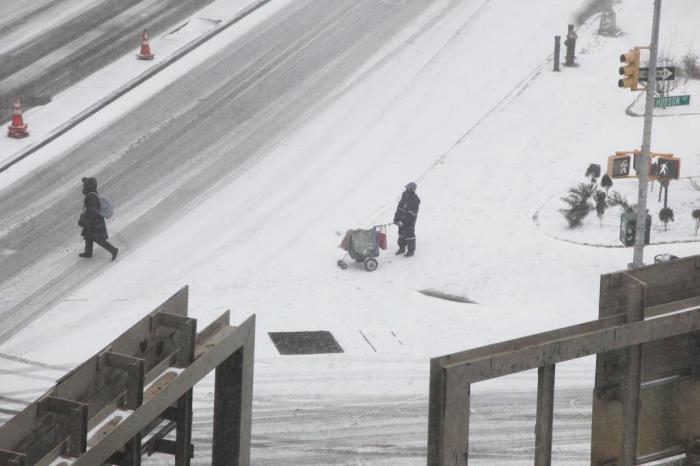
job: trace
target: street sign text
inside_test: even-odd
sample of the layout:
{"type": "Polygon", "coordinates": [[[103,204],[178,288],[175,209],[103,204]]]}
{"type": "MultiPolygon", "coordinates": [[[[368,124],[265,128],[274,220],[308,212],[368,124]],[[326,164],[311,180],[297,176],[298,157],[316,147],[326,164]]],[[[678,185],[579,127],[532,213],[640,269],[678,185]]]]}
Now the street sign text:
{"type": "Polygon", "coordinates": [[[660,107],[681,106],[690,104],[690,95],[683,95],[679,96],[671,96],[655,97],[655,107],[660,107]]]}

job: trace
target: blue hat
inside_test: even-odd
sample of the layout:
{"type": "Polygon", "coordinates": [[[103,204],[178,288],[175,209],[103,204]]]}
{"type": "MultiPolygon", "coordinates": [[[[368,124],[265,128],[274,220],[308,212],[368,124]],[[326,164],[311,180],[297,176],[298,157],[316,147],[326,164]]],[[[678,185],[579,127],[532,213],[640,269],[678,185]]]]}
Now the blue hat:
{"type": "Polygon", "coordinates": [[[406,190],[411,191],[415,191],[417,187],[416,183],[414,182],[409,182],[405,187],[406,190]]]}

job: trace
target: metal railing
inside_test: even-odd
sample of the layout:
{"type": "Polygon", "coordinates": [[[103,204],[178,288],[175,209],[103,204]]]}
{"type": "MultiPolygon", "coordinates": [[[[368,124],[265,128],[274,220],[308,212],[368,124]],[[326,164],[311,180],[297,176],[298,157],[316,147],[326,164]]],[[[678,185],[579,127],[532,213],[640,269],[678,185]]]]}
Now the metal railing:
{"type": "Polygon", "coordinates": [[[62,378],[44,395],[0,428],[0,466],[96,465],[113,464],[128,466],[140,465],[142,454],[163,453],[173,455],[177,466],[188,465],[195,452],[191,443],[192,425],[192,390],[196,383],[215,369],[214,422],[212,464],[216,466],[249,465],[250,456],[255,316],[249,318],[238,327],[230,326],[228,310],[200,333],[196,332],[196,320],[187,317],[188,288],[185,287],[94,356],[62,378]],[[175,441],[165,439],[174,429],[175,441]]]}
{"type": "Polygon", "coordinates": [[[601,278],[600,308],[598,320],[431,359],[429,407],[428,466],[467,465],[469,457],[469,413],[471,384],[490,379],[538,368],[538,379],[534,465],[551,465],[555,364],[596,354],[597,362],[593,407],[591,464],[603,466],[619,465],[630,466],[670,457],[682,453],[695,461],[700,435],[700,422],[695,421],[700,404],[700,255],[671,263],[654,265],[631,271],[605,275],[601,278]]]}

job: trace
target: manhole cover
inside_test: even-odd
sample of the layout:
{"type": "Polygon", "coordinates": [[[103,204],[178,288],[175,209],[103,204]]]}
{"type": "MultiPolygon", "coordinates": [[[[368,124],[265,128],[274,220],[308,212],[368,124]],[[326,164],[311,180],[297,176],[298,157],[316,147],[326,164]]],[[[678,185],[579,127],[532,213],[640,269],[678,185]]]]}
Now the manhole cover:
{"type": "Polygon", "coordinates": [[[281,355],[317,354],[336,353],[342,353],[343,350],[333,336],[329,331],[303,331],[299,332],[268,332],[268,334],[281,355]]]}

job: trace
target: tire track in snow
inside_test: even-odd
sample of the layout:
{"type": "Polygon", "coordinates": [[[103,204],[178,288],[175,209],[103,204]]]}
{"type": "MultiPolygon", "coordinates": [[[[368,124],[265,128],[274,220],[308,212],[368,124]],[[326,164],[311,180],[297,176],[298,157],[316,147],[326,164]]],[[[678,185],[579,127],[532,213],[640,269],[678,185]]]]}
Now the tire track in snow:
{"type": "MultiPolygon", "coordinates": [[[[427,397],[339,395],[309,395],[273,396],[255,396],[253,414],[252,463],[258,465],[346,465],[350,464],[395,465],[425,465],[427,434],[427,397]]],[[[534,457],[535,392],[490,391],[473,393],[470,423],[470,464],[531,465],[534,457]]],[[[586,463],[589,457],[591,389],[564,389],[556,391],[555,404],[553,463],[569,465],[586,463]]],[[[196,391],[193,430],[193,441],[196,453],[192,464],[206,465],[211,453],[212,397],[196,391]]],[[[154,457],[143,461],[147,465],[166,465],[173,460],[166,457],[154,457]]]]}
{"type": "MultiPolygon", "coordinates": [[[[428,398],[426,394],[373,395],[369,394],[336,394],[324,389],[335,376],[348,375],[347,367],[339,367],[331,374],[314,369],[314,363],[307,367],[290,364],[282,358],[257,361],[253,405],[252,458],[255,465],[340,465],[357,464],[386,465],[425,465],[428,418],[428,398]],[[299,387],[316,393],[284,391],[291,387],[299,387]]],[[[477,383],[472,393],[470,412],[470,464],[531,465],[534,457],[534,435],[536,400],[536,389],[501,390],[487,389],[477,383]]],[[[588,371],[574,368],[561,373],[560,382],[566,384],[555,392],[554,409],[553,464],[573,465],[586,463],[589,457],[592,387],[569,387],[569,383],[582,379],[588,371]]],[[[210,465],[212,430],[213,426],[214,376],[210,374],[196,386],[193,399],[193,443],[196,447],[192,465],[210,465]]],[[[47,390],[47,388],[0,393],[0,423],[4,422],[47,390]]],[[[160,455],[144,459],[144,465],[172,465],[172,457],[160,455]]],[[[356,378],[372,377],[375,370],[368,368],[359,372],[351,371],[356,378]]],[[[414,370],[407,376],[415,383],[425,382],[423,374],[414,370]]],[[[393,374],[381,374],[378,387],[392,383],[393,374]]]]}

